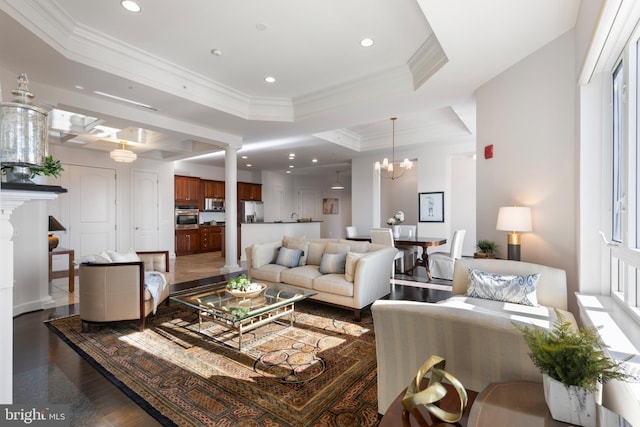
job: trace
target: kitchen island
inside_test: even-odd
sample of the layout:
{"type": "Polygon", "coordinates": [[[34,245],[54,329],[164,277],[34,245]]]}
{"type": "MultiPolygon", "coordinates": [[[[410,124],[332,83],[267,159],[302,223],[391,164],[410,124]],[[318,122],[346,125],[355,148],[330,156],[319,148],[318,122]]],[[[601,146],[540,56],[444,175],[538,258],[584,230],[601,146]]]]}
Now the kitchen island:
{"type": "Polygon", "coordinates": [[[240,244],[242,261],[246,260],[245,248],[253,244],[281,240],[283,236],[291,236],[311,238],[320,238],[321,221],[297,222],[294,221],[290,222],[271,222],[241,223],[241,240],[240,244]]]}

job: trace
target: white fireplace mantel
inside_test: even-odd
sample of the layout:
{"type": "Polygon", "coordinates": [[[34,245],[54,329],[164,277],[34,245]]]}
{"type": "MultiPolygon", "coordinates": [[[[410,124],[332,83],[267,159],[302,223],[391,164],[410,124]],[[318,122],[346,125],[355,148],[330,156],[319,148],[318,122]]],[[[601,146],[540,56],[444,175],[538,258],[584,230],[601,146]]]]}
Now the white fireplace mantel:
{"type": "Polygon", "coordinates": [[[0,404],[11,404],[13,398],[12,394],[13,386],[13,299],[14,275],[14,254],[13,237],[14,231],[10,219],[15,209],[32,200],[51,200],[56,198],[58,193],[67,191],[58,187],[59,192],[49,186],[28,185],[29,190],[5,189],[4,182],[0,194],[0,333],[0,342],[5,343],[5,349],[0,354],[0,404]],[[38,191],[41,187],[45,191],[38,191]]]}

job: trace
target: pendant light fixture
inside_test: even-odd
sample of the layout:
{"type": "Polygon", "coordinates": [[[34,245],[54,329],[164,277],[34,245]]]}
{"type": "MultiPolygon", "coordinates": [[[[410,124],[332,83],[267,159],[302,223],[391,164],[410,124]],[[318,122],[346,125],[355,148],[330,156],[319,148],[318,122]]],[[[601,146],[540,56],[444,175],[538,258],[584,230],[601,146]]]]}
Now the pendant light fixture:
{"type": "Polygon", "coordinates": [[[335,184],[330,188],[336,190],[340,190],[344,189],[344,186],[340,183],[339,176],[339,171],[336,171],[337,176],[337,180],[335,184]]]}
{"type": "Polygon", "coordinates": [[[122,149],[116,149],[110,152],[110,156],[114,161],[126,163],[131,163],[137,159],[137,155],[131,151],[125,149],[125,141],[119,141],[122,145],[122,149]]]}
{"type": "Polygon", "coordinates": [[[405,172],[413,167],[413,162],[406,158],[401,162],[395,162],[395,125],[396,117],[392,117],[390,120],[392,121],[392,154],[391,161],[385,157],[382,162],[375,162],[375,169],[382,178],[391,179],[393,180],[399,178],[405,174],[405,172]]]}

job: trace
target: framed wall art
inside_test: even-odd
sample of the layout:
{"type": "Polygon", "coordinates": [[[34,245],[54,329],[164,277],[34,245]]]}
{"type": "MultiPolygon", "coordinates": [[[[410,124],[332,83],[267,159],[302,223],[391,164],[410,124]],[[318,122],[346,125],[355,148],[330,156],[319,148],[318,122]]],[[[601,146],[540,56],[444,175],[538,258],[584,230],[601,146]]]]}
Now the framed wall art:
{"type": "Polygon", "coordinates": [[[425,193],[419,193],[419,222],[444,222],[444,192],[427,192],[425,193]]]}
{"type": "Polygon", "coordinates": [[[323,214],[338,214],[339,212],[339,199],[337,198],[324,198],[323,201],[323,214]]]}

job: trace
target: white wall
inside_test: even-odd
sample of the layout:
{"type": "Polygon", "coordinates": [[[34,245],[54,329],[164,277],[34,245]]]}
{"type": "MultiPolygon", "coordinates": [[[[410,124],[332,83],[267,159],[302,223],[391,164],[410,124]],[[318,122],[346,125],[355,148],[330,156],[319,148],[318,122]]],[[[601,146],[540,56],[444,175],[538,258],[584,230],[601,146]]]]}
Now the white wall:
{"type": "Polygon", "coordinates": [[[15,210],[10,218],[13,226],[14,262],[13,316],[32,311],[54,307],[54,302],[48,292],[48,243],[47,234],[48,226],[47,201],[35,200],[26,203],[15,210]]]}
{"type": "MultiPolygon", "coordinates": [[[[468,142],[453,144],[427,143],[396,151],[399,158],[417,158],[417,188],[408,189],[400,195],[402,199],[415,204],[417,210],[419,192],[445,191],[445,223],[418,223],[418,235],[426,237],[442,237],[450,239],[455,229],[466,227],[465,246],[470,242],[475,242],[475,190],[466,189],[459,193],[460,189],[475,185],[475,176],[458,171],[460,164],[454,158],[470,156],[475,152],[475,138],[470,134],[468,142]],[[451,214],[455,208],[456,214],[451,214]]],[[[380,187],[380,179],[372,166],[379,158],[373,156],[352,160],[352,223],[360,230],[368,230],[373,227],[385,226],[387,216],[382,217],[380,213],[381,200],[380,187]]],[[[448,252],[448,245],[437,249],[448,252]]],[[[468,247],[464,254],[472,253],[468,247]]]]}
{"type": "MultiPolygon", "coordinates": [[[[109,152],[71,148],[59,145],[50,145],[50,153],[64,164],[70,164],[94,167],[101,167],[115,169],[117,178],[116,190],[117,208],[116,214],[117,220],[116,250],[125,251],[132,247],[134,240],[132,198],[132,180],[134,171],[141,171],[157,173],[159,181],[158,187],[159,195],[159,244],[157,250],[167,250],[174,254],[174,180],[173,163],[163,162],[139,158],[135,162],[128,164],[115,162],[109,156],[109,152]]],[[[61,194],[56,201],[50,201],[51,212],[55,212],[55,205],[68,196],[61,194]]],[[[58,216],[54,213],[57,219],[64,224],[68,223],[64,215],[58,216]]],[[[62,233],[60,247],[65,245],[65,237],[62,233]]],[[[54,179],[48,179],[51,184],[58,185],[54,179]]],[[[75,254],[78,259],[81,254],[75,254]]]]}
{"type": "Polygon", "coordinates": [[[451,166],[452,176],[456,178],[451,180],[451,228],[453,231],[458,230],[466,230],[462,252],[462,256],[472,256],[476,249],[476,207],[475,203],[476,199],[476,161],[471,155],[451,156],[451,166]]]}
{"type": "Polygon", "coordinates": [[[575,116],[576,80],[574,49],[574,34],[572,30],[553,41],[482,86],[477,91],[477,218],[478,239],[493,239],[498,245],[498,256],[506,258],[507,233],[495,230],[498,208],[515,204],[532,208],[533,231],[522,235],[522,260],[561,268],[567,271],[570,311],[577,313],[574,292],[578,290],[576,268],[576,233],[577,205],[575,116]],[[482,155],[485,145],[493,144],[494,158],[485,160],[482,155]]]}

